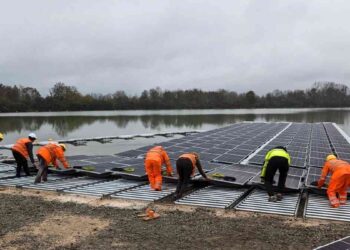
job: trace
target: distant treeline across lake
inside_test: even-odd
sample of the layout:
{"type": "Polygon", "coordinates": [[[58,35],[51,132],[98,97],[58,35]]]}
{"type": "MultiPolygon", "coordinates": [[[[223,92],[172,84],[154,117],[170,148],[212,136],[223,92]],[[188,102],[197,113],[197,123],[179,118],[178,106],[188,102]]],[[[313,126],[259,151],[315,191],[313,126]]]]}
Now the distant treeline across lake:
{"type": "Polygon", "coordinates": [[[31,87],[17,86],[11,86],[0,84],[0,112],[67,111],[104,110],[128,110],[171,109],[230,109],[253,108],[311,108],[334,107],[350,107],[350,96],[349,89],[346,85],[338,84],[331,82],[318,82],[313,84],[311,88],[304,90],[294,90],[282,91],[278,90],[259,96],[252,90],[245,93],[239,93],[222,89],[214,91],[204,91],[199,89],[179,90],[163,90],[158,87],[150,90],[145,90],[139,95],[129,95],[123,91],[119,90],[112,94],[81,94],[76,87],[67,85],[63,83],[56,83],[50,90],[48,96],[42,96],[37,89],[31,87]]]}

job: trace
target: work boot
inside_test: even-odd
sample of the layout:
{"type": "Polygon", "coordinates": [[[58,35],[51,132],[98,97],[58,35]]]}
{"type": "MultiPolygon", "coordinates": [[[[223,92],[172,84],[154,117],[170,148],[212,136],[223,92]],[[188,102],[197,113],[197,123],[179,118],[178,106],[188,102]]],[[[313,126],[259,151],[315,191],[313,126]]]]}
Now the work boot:
{"type": "Polygon", "coordinates": [[[275,195],[271,196],[269,196],[268,201],[271,202],[277,202],[277,196],[275,195]]]}
{"type": "Polygon", "coordinates": [[[277,201],[279,201],[283,200],[283,197],[281,193],[277,193],[276,195],[277,201]]]}
{"type": "Polygon", "coordinates": [[[340,206],[340,204],[335,204],[330,206],[333,208],[339,208],[340,206]]]}

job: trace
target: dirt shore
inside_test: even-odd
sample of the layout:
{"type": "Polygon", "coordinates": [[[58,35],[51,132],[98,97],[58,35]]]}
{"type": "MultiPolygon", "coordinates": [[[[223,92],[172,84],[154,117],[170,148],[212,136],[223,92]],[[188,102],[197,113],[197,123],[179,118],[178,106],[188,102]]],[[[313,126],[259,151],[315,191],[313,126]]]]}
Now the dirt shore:
{"type": "Polygon", "coordinates": [[[350,223],[295,219],[290,217],[264,215],[253,213],[236,212],[231,210],[202,209],[182,206],[176,206],[170,203],[152,204],[113,200],[101,201],[89,198],[21,191],[8,189],[0,191],[0,249],[309,249],[349,235],[350,229],[350,223]],[[156,209],[161,215],[159,219],[145,222],[136,216],[143,211],[146,206],[150,206],[156,209]]]}

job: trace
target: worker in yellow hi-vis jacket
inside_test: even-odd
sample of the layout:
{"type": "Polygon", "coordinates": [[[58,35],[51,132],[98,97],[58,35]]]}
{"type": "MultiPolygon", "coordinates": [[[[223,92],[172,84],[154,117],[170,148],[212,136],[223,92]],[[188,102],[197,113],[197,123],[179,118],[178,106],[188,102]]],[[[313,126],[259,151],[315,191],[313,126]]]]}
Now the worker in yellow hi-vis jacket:
{"type": "Polygon", "coordinates": [[[291,160],[286,148],[282,146],[277,146],[269,151],[266,155],[263,167],[261,173],[261,177],[263,181],[264,179],[266,189],[269,196],[269,201],[274,202],[279,201],[277,200],[282,200],[283,197],[281,193],[284,189],[291,160]],[[279,171],[279,179],[277,189],[277,194],[274,193],[273,188],[273,179],[278,169],[279,171]]]}

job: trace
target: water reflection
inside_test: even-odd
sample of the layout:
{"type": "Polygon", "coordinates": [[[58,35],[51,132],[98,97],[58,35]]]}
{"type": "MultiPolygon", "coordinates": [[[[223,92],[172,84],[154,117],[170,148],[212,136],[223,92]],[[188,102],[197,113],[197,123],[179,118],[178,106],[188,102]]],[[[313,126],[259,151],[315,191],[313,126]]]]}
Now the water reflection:
{"type": "Polygon", "coordinates": [[[139,130],[156,131],[168,128],[185,129],[203,129],[203,126],[208,125],[220,126],[232,123],[244,121],[260,121],[275,122],[279,121],[298,122],[306,122],[311,123],[327,121],[339,124],[348,132],[350,131],[350,110],[309,110],[297,112],[289,112],[287,109],[285,113],[250,112],[246,114],[239,113],[235,114],[227,114],[225,113],[213,114],[212,111],[207,114],[203,114],[203,111],[195,112],[194,110],[192,114],[183,114],[179,115],[175,114],[168,115],[162,114],[149,114],[127,115],[115,115],[109,116],[103,113],[103,116],[98,116],[98,112],[94,112],[92,116],[87,115],[81,116],[74,115],[58,116],[28,116],[0,116],[0,131],[7,133],[21,134],[27,131],[33,131],[50,130],[55,132],[59,137],[66,138],[67,136],[76,137],[75,134],[79,131],[79,136],[87,136],[88,131],[94,130],[96,135],[106,135],[115,128],[123,130],[132,127],[139,130]]]}

